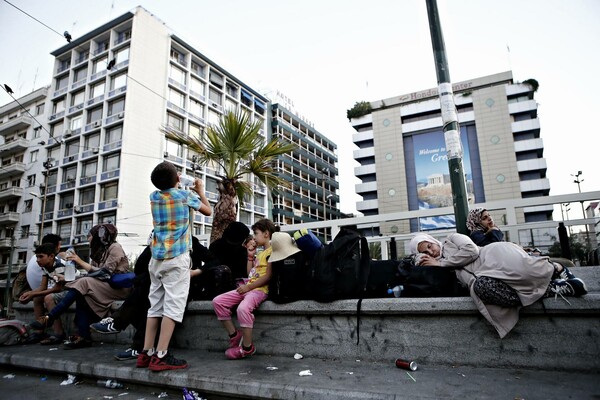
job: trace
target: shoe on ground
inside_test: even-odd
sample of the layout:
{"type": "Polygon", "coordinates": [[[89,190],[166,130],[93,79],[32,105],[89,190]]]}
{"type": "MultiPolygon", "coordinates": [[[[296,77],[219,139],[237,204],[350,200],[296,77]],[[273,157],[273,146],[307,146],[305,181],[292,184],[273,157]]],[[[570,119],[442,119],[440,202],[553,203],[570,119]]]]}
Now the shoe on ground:
{"type": "Polygon", "coordinates": [[[228,359],[233,359],[231,360],[246,358],[253,355],[256,351],[254,344],[252,344],[251,349],[247,351],[243,349],[243,346],[241,345],[237,347],[226,350],[225,354],[228,359]]]}
{"type": "Polygon", "coordinates": [[[131,348],[127,349],[127,350],[117,353],[114,357],[116,360],[121,361],[129,360],[133,359],[137,359],[138,357],[141,353],[138,351],[131,348]]]}
{"type": "Polygon", "coordinates": [[[47,337],[39,342],[42,345],[56,345],[64,343],[66,339],[66,334],[63,333],[62,335],[58,335],[54,334],[47,337]]]}
{"type": "Polygon", "coordinates": [[[147,352],[140,352],[137,357],[136,368],[148,368],[150,364],[151,358],[152,357],[148,356],[147,352]]]}
{"type": "Polygon", "coordinates": [[[75,336],[70,338],[70,340],[64,343],[64,348],[67,350],[86,348],[91,347],[93,342],[89,339],[84,338],[79,336],[75,336]]]}
{"type": "Polygon", "coordinates": [[[47,315],[44,315],[35,321],[29,324],[32,329],[39,330],[44,330],[49,327],[53,324],[54,320],[51,316],[47,315]]]}
{"type": "Polygon", "coordinates": [[[584,295],[588,293],[588,291],[584,281],[579,278],[572,278],[565,281],[572,287],[574,293],[573,296],[575,297],[579,297],[584,295]]]}
{"type": "Polygon", "coordinates": [[[584,282],[580,278],[567,279],[569,280],[557,279],[553,280],[550,284],[550,291],[555,294],[555,297],[560,296],[564,298],[564,296],[568,296],[577,297],[587,294],[587,289],[584,282]]]}
{"type": "Polygon", "coordinates": [[[114,322],[113,318],[109,317],[103,319],[99,322],[91,324],[90,328],[96,332],[103,334],[115,334],[120,332],[120,330],[116,329],[114,326],[114,322]]]}
{"type": "Polygon", "coordinates": [[[233,338],[229,338],[229,342],[228,349],[237,347],[241,345],[241,343],[243,336],[241,331],[237,330],[236,329],[236,333],[234,337],[233,338]]]}
{"type": "Polygon", "coordinates": [[[163,358],[159,358],[157,354],[155,354],[152,356],[148,367],[151,371],[156,372],[167,370],[184,369],[188,367],[188,365],[186,361],[182,359],[178,359],[173,356],[169,351],[163,358]]]}

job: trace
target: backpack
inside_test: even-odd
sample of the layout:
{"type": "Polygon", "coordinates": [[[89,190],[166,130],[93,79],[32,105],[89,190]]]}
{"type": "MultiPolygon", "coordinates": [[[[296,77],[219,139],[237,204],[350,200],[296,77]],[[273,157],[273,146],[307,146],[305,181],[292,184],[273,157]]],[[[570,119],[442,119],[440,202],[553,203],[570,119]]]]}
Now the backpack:
{"type": "Polygon", "coordinates": [[[189,300],[211,300],[218,295],[234,289],[234,287],[231,270],[227,265],[217,265],[215,266],[211,266],[203,269],[200,275],[191,279],[189,295],[189,300]]]}
{"type": "Polygon", "coordinates": [[[369,252],[367,240],[358,231],[343,227],[331,243],[324,246],[316,252],[310,264],[309,276],[311,293],[311,298],[320,302],[329,302],[338,299],[362,298],[367,282],[369,271],[369,252]]]}
{"type": "Polygon", "coordinates": [[[297,246],[309,259],[313,257],[317,251],[318,251],[323,247],[322,243],[310,229],[305,229],[305,228],[295,232],[293,235],[294,240],[297,246]]]}
{"type": "Polygon", "coordinates": [[[272,274],[269,283],[269,300],[278,303],[286,303],[308,298],[306,284],[308,276],[308,270],[304,253],[300,251],[280,261],[272,262],[272,274]]]}
{"type": "Polygon", "coordinates": [[[13,282],[12,287],[12,301],[19,301],[20,296],[25,292],[33,289],[29,285],[26,276],[26,267],[25,269],[20,270],[17,275],[13,282]]]}
{"type": "Polygon", "coordinates": [[[29,332],[28,327],[25,323],[19,320],[12,320],[4,319],[0,321],[0,345],[13,345],[22,343],[26,342],[29,336],[29,332]]]}

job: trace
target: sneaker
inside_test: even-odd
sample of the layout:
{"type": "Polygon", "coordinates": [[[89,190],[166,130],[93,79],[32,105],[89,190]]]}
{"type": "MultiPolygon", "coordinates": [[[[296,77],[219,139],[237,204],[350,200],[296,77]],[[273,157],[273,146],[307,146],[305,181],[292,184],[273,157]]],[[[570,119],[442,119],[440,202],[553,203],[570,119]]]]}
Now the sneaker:
{"type": "Polygon", "coordinates": [[[54,321],[54,318],[49,315],[44,315],[37,320],[31,323],[30,322],[30,327],[35,330],[44,330],[52,325],[54,321]]]}
{"type": "Polygon", "coordinates": [[[147,352],[140,352],[137,357],[136,368],[147,368],[150,364],[151,358],[152,357],[148,356],[147,352]]]}
{"type": "Polygon", "coordinates": [[[184,369],[188,367],[187,361],[175,358],[172,354],[168,352],[163,358],[159,358],[157,354],[155,354],[152,356],[148,367],[151,371],[156,372],[167,370],[184,369]]]}
{"type": "Polygon", "coordinates": [[[91,324],[90,328],[96,332],[103,334],[115,334],[120,332],[120,330],[116,329],[114,326],[114,322],[113,318],[109,317],[103,319],[99,322],[91,324]]]}
{"type": "Polygon", "coordinates": [[[567,267],[563,266],[563,270],[559,273],[559,278],[565,280],[573,279],[577,279],[575,276],[567,267]]]}
{"type": "Polygon", "coordinates": [[[578,278],[575,278],[566,280],[560,279],[556,279],[551,282],[549,288],[551,293],[554,293],[554,297],[561,296],[566,302],[570,304],[565,298],[565,296],[579,297],[583,295],[587,294],[587,289],[584,282],[578,278]]]}
{"type": "Polygon", "coordinates": [[[572,288],[574,292],[573,296],[575,297],[579,297],[584,295],[588,293],[588,291],[584,281],[579,278],[573,278],[571,279],[567,279],[566,281],[572,288]]]}
{"type": "Polygon", "coordinates": [[[117,360],[122,361],[126,360],[137,359],[140,354],[140,352],[136,350],[130,348],[126,350],[118,353],[113,357],[117,360]]]}
{"type": "Polygon", "coordinates": [[[92,347],[92,341],[89,339],[84,338],[79,336],[74,336],[70,338],[70,340],[64,343],[64,347],[66,350],[79,349],[83,348],[92,347]]]}
{"type": "Polygon", "coordinates": [[[241,331],[237,330],[236,329],[236,333],[234,337],[233,338],[229,338],[229,344],[228,349],[237,347],[241,345],[242,338],[243,336],[241,331]]]}
{"type": "Polygon", "coordinates": [[[253,355],[257,351],[253,343],[249,351],[244,350],[242,345],[241,345],[237,347],[226,350],[225,354],[228,359],[233,359],[231,360],[245,358],[253,355]]]}

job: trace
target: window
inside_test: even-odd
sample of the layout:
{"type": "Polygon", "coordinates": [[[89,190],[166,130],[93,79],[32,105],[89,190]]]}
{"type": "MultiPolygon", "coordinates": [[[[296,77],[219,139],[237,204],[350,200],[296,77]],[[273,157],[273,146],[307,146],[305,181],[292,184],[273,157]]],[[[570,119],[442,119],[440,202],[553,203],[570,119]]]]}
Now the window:
{"type": "Polygon", "coordinates": [[[38,159],[39,151],[37,150],[30,152],[30,163],[33,163],[37,161],[38,159]]]}
{"type": "Polygon", "coordinates": [[[34,127],[33,133],[32,139],[40,138],[41,136],[42,127],[40,126],[35,128],[34,127]]]}
{"type": "Polygon", "coordinates": [[[56,137],[57,136],[62,135],[64,130],[64,126],[63,122],[61,122],[51,126],[51,132],[52,136],[56,137]]]}
{"type": "Polygon", "coordinates": [[[173,65],[170,65],[170,70],[169,77],[174,80],[174,81],[183,85],[187,84],[186,83],[186,72],[179,68],[173,65]]]}
{"type": "Polygon", "coordinates": [[[84,149],[85,151],[90,150],[94,148],[99,148],[100,144],[100,134],[92,134],[94,135],[87,136],[84,141],[84,149]]]}
{"type": "Polygon", "coordinates": [[[99,214],[98,223],[100,224],[109,223],[114,224],[116,220],[116,213],[114,212],[110,212],[112,213],[108,213],[100,215],[99,214]]]}
{"type": "Polygon", "coordinates": [[[47,154],[47,158],[50,159],[55,159],[55,160],[59,158],[60,151],[60,147],[54,147],[50,149],[49,149],[47,154]]]}
{"type": "Polygon", "coordinates": [[[27,238],[29,235],[30,229],[30,225],[24,225],[22,226],[21,227],[21,238],[27,238]]]}
{"type": "Polygon", "coordinates": [[[67,76],[57,79],[55,89],[56,91],[66,88],[68,85],[68,76],[67,76]]]}
{"type": "Polygon", "coordinates": [[[103,81],[91,87],[90,96],[92,99],[100,96],[104,95],[105,91],[105,82],[103,81]]]}
{"type": "Polygon", "coordinates": [[[79,201],[79,205],[84,205],[93,204],[95,201],[95,188],[93,185],[92,187],[84,189],[80,191],[79,201]]]}
{"type": "Polygon", "coordinates": [[[53,104],[53,114],[60,113],[58,112],[64,111],[65,107],[65,102],[64,97],[63,99],[56,101],[53,104]]]}
{"type": "Polygon", "coordinates": [[[64,241],[70,241],[71,235],[71,223],[68,219],[67,221],[63,221],[59,222],[57,227],[58,233],[64,241]]]}
{"type": "Polygon", "coordinates": [[[118,187],[118,182],[112,182],[101,186],[101,192],[100,197],[101,195],[100,201],[105,201],[118,198],[117,197],[118,187]]]}
{"type": "Polygon", "coordinates": [[[79,140],[72,140],[66,144],[65,155],[66,156],[68,156],[77,155],[79,151],[79,140]]]}
{"type": "Polygon", "coordinates": [[[201,118],[205,117],[204,116],[204,109],[203,104],[199,102],[190,98],[190,104],[189,111],[191,114],[201,118]]]}
{"type": "Polygon", "coordinates": [[[205,84],[199,80],[194,78],[191,78],[190,83],[190,88],[191,92],[193,92],[199,95],[204,96],[205,92],[205,84]]]}
{"type": "Polygon", "coordinates": [[[87,124],[97,121],[100,121],[102,118],[103,107],[98,107],[89,111],[87,117],[87,124]]]}
{"type": "Polygon", "coordinates": [[[209,91],[209,100],[220,105],[222,104],[222,94],[218,91],[212,88],[210,88],[209,91]]]}
{"type": "Polygon", "coordinates": [[[84,178],[96,176],[97,172],[98,162],[97,160],[93,160],[85,163],[82,166],[82,170],[81,177],[84,178]]]}
{"type": "Polygon", "coordinates": [[[195,138],[200,139],[202,138],[202,131],[200,127],[194,124],[190,123],[189,124],[188,135],[195,138]]]}
{"type": "Polygon", "coordinates": [[[129,47],[125,47],[127,48],[120,49],[114,56],[114,58],[116,62],[116,64],[119,64],[129,59],[129,47]]]}
{"type": "Polygon", "coordinates": [[[167,126],[168,126],[175,129],[179,131],[183,131],[183,119],[172,114],[168,113],[167,116],[167,126]]]}
{"type": "Polygon", "coordinates": [[[36,174],[27,176],[27,183],[28,187],[30,187],[35,186],[36,182],[36,174]]]}
{"type": "MultiPolygon", "coordinates": [[[[43,211],[45,213],[51,212],[54,210],[55,206],[55,196],[49,196],[46,201],[45,207],[43,211]]],[[[44,207],[44,203],[42,201],[42,207],[44,207]]]]}
{"type": "MultiPolygon", "coordinates": [[[[62,195],[60,200],[59,207],[62,210],[72,208],[74,203],[74,194],[75,193],[71,192],[62,195]]],[[[70,236],[70,232],[69,230],[69,235],[67,236],[70,236]]],[[[60,236],[64,237],[63,235],[60,236]]]]}
{"type": "Polygon", "coordinates": [[[74,74],[74,78],[73,82],[78,82],[86,79],[87,77],[87,67],[83,67],[85,68],[82,68],[75,70],[74,74]]]}
{"type": "Polygon", "coordinates": [[[42,115],[44,113],[45,103],[44,105],[43,103],[36,106],[36,115],[42,115]]]}
{"type": "Polygon", "coordinates": [[[80,115],[77,116],[72,118],[70,122],[70,130],[73,131],[81,128],[82,122],[82,116],[80,115]]]}
{"type": "Polygon", "coordinates": [[[83,90],[73,94],[71,100],[71,106],[73,106],[81,104],[84,102],[84,92],[83,90]]]}
{"type": "Polygon", "coordinates": [[[126,73],[122,73],[113,77],[111,81],[111,90],[117,89],[126,86],[127,82],[127,75],[126,73]]]}
{"type": "Polygon", "coordinates": [[[77,166],[75,165],[64,169],[63,172],[62,181],[65,182],[74,182],[76,177],[77,171],[77,166]]]}
{"type": "Polygon", "coordinates": [[[121,98],[117,100],[109,103],[108,108],[108,116],[111,116],[119,113],[123,111],[124,109],[125,98],[121,98]]]}
{"type": "Polygon", "coordinates": [[[84,218],[78,219],[76,223],[76,235],[87,235],[87,234],[93,226],[93,221],[92,217],[86,217],[84,218]]]}
{"type": "Polygon", "coordinates": [[[202,77],[205,77],[206,75],[206,66],[200,63],[199,63],[192,61],[191,66],[191,70],[196,74],[202,77]]]}
{"type": "Polygon", "coordinates": [[[122,126],[118,126],[113,128],[112,128],[106,132],[105,144],[107,144],[117,142],[121,140],[122,136],[122,126]]]}
{"type": "Polygon", "coordinates": [[[208,114],[208,120],[209,124],[218,125],[220,117],[218,113],[214,111],[209,109],[208,114]]]}
{"type": "Polygon", "coordinates": [[[169,101],[175,105],[181,108],[185,108],[185,98],[183,94],[177,91],[170,88],[169,89],[169,101]]]}
{"type": "Polygon", "coordinates": [[[218,88],[223,89],[223,76],[213,70],[211,70],[209,77],[211,84],[218,88]]]}
{"type": "Polygon", "coordinates": [[[113,171],[119,169],[120,163],[120,156],[119,154],[115,154],[105,158],[103,161],[103,167],[102,172],[113,171]]]}
{"type": "Polygon", "coordinates": [[[212,193],[218,193],[218,187],[217,182],[215,179],[208,177],[207,176],[206,183],[206,191],[212,193]]]}
{"type": "Polygon", "coordinates": [[[243,210],[240,210],[240,213],[239,222],[241,222],[247,225],[249,225],[252,223],[251,220],[251,213],[248,212],[243,210]]]}
{"type": "Polygon", "coordinates": [[[107,67],[108,61],[107,55],[103,57],[98,59],[93,62],[93,66],[92,73],[97,73],[103,70],[107,67]]]}
{"type": "Polygon", "coordinates": [[[234,98],[237,98],[238,92],[238,87],[235,85],[228,83],[226,85],[226,93],[230,96],[234,98]]]}
{"type": "Polygon", "coordinates": [[[183,155],[183,146],[179,143],[176,142],[169,139],[166,139],[166,151],[167,151],[169,155],[173,155],[178,157],[182,157],[183,155]]]}

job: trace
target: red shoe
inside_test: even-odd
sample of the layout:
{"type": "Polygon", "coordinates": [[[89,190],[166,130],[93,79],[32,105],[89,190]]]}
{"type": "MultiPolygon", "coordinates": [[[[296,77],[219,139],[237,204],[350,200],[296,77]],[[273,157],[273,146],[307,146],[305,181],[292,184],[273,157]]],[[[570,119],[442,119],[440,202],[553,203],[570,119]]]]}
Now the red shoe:
{"type": "Polygon", "coordinates": [[[159,358],[157,354],[155,354],[152,356],[148,367],[151,371],[156,372],[167,370],[184,369],[188,367],[188,365],[186,361],[182,359],[178,359],[174,357],[171,353],[167,353],[163,358],[159,358]]]}
{"type": "Polygon", "coordinates": [[[231,360],[245,358],[253,355],[256,351],[254,344],[251,344],[251,349],[247,351],[243,349],[243,346],[241,345],[237,347],[226,350],[225,354],[228,359],[233,359],[231,360]]]}
{"type": "Polygon", "coordinates": [[[147,352],[140,352],[137,358],[136,365],[137,368],[148,368],[150,364],[151,358],[152,357],[148,356],[147,352]]]}
{"type": "Polygon", "coordinates": [[[236,330],[236,333],[234,337],[229,339],[229,344],[228,349],[237,347],[241,345],[241,343],[243,336],[241,332],[242,331],[236,330]]]}

